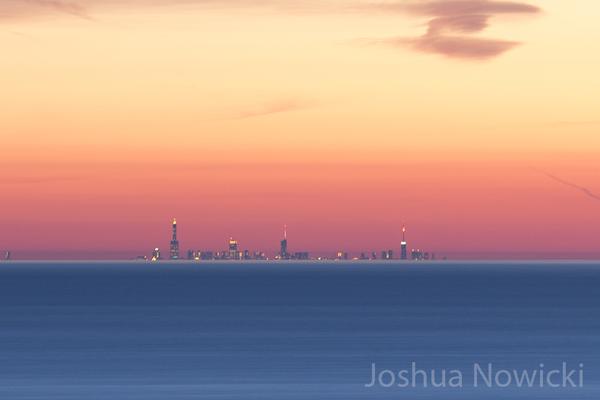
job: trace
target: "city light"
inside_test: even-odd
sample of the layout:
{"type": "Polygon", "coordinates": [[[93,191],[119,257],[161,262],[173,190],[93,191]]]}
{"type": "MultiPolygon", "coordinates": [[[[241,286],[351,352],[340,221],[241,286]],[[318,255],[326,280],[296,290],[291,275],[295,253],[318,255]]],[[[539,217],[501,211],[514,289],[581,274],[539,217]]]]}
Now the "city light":
{"type": "MultiPolygon", "coordinates": [[[[284,225],[282,238],[279,243],[279,251],[270,258],[265,251],[241,249],[239,241],[230,236],[227,242],[227,248],[223,250],[188,250],[186,259],[192,261],[213,261],[217,260],[236,261],[258,260],[263,261],[271,260],[284,261],[324,261],[328,260],[349,261],[369,261],[382,260],[386,261],[397,260],[408,260],[406,233],[406,226],[402,225],[399,257],[395,257],[395,253],[393,249],[382,250],[379,259],[376,251],[352,253],[342,250],[335,251],[332,256],[311,256],[310,251],[290,251],[288,245],[288,234],[287,225],[284,225]]],[[[174,261],[183,259],[180,256],[179,242],[177,236],[177,222],[174,217],[171,226],[171,240],[169,246],[169,259],[174,261]]],[[[411,249],[410,260],[417,261],[436,260],[435,254],[417,249],[411,249]]],[[[154,262],[161,260],[160,250],[157,246],[152,252],[150,260],[154,262]]],[[[138,256],[137,260],[147,260],[146,256],[138,256]]]]}

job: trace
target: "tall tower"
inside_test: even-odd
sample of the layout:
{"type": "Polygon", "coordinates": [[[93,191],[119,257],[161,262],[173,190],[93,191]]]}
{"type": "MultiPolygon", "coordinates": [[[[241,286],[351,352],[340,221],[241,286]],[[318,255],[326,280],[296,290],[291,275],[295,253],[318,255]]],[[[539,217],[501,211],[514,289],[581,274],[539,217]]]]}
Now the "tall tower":
{"type": "Polygon", "coordinates": [[[287,227],[288,226],[284,225],[284,229],[283,240],[280,241],[280,258],[283,259],[288,259],[289,257],[288,251],[287,248],[287,227]]]}
{"type": "Polygon", "coordinates": [[[240,254],[238,241],[232,238],[234,237],[230,237],[229,242],[229,251],[228,258],[230,259],[237,260],[241,259],[240,254]]]}
{"type": "Polygon", "coordinates": [[[170,243],[170,258],[171,260],[175,260],[179,259],[179,243],[177,239],[177,223],[175,217],[172,221],[172,239],[170,243]]]}
{"type": "Polygon", "coordinates": [[[401,251],[401,258],[402,260],[406,260],[407,258],[407,243],[405,238],[405,234],[406,230],[405,226],[403,226],[402,231],[401,251]]]}

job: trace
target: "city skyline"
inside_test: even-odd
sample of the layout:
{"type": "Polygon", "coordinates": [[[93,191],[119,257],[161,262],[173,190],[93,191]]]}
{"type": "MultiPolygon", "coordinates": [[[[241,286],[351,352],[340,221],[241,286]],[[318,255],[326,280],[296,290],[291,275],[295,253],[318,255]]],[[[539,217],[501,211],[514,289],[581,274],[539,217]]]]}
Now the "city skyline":
{"type": "MultiPolygon", "coordinates": [[[[410,246],[406,236],[407,231],[405,223],[393,234],[385,242],[374,246],[350,247],[342,245],[335,247],[323,246],[311,249],[304,247],[294,248],[294,241],[289,247],[288,236],[288,225],[284,224],[280,237],[270,241],[270,244],[256,242],[251,236],[247,242],[255,245],[243,245],[236,239],[240,236],[225,235],[219,238],[213,236],[203,245],[193,238],[184,238],[185,246],[180,246],[177,218],[171,218],[170,241],[164,240],[155,243],[157,247],[134,250],[116,251],[107,247],[101,254],[97,251],[87,252],[79,250],[37,251],[33,249],[20,249],[15,252],[14,248],[0,247],[4,261],[19,259],[24,260],[95,260],[126,260],[143,259],[151,261],[204,260],[242,260],[246,259],[269,260],[333,260],[337,259],[354,260],[445,260],[449,259],[460,260],[562,259],[597,259],[598,253],[570,253],[513,252],[507,251],[499,253],[474,251],[470,252],[441,251],[425,246],[410,246]]],[[[306,243],[300,239],[299,244],[306,243]]]]}
{"type": "Polygon", "coordinates": [[[177,218],[172,218],[169,245],[153,247],[151,251],[129,251],[117,253],[108,249],[100,256],[82,257],[78,251],[37,253],[28,250],[17,252],[15,259],[12,249],[0,249],[4,260],[86,260],[117,260],[176,261],[182,260],[191,261],[227,260],[232,261],[255,260],[270,261],[325,260],[409,260],[416,261],[439,260],[471,260],[550,259],[595,259],[595,254],[590,254],[588,258],[580,255],[516,253],[505,252],[500,254],[460,253],[449,251],[436,253],[435,249],[431,249],[426,246],[409,246],[406,235],[407,229],[404,223],[399,230],[398,239],[386,242],[394,244],[388,246],[353,248],[342,246],[335,248],[321,248],[316,251],[301,247],[295,248],[293,241],[291,249],[288,242],[288,225],[284,223],[281,236],[277,239],[279,246],[277,250],[273,244],[261,244],[255,247],[243,245],[236,237],[229,235],[226,240],[213,237],[211,243],[219,241],[228,246],[204,246],[192,238],[187,238],[185,248],[180,247],[177,218]]]}
{"type": "MultiPolygon", "coordinates": [[[[304,260],[414,260],[436,260],[435,252],[431,252],[421,248],[411,248],[409,254],[407,250],[406,225],[401,226],[401,240],[397,246],[389,246],[381,251],[370,249],[353,249],[349,250],[344,247],[333,249],[314,251],[298,248],[288,247],[288,225],[284,224],[278,250],[274,250],[267,246],[251,249],[241,246],[239,241],[232,236],[227,239],[227,248],[223,249],[198,246],[194,247],[188,247],[186,251],[181,249],[178,237],[178,224],[176,218],[171,218],[170,240],[167,253],[162,246],[156,246],[146,254],[128,255],[123,258],[127,259],[146,260],[150,261],[207,260],[227,260],[231,261],[242,260],[278,260],[282,261],[291,260],[299,261],[304,260]]],[[[12,260],[12,252],[4,249],[4,261],[12,260]]],[[[21,256],[23,260],[30,259],[25,251],[21,256]]],[[[65,259],[68,259],[77,252],[67,253],[65,259]]],[[[42,259],[52,259],[48,254],[42,259]]],[[[112,253],[107,249],[107,254],[112,253]]]]}
{"type": "Polygon", "coordinates": [[[288,246],[287,224],[283,224],[283,233],[278,252],[274,253],[263,249],[253,249],[243,248],[233,236],[229,236],[227,249],[189,248],[186,257],[181,256],[177,232],[177,221],[174,217],[171,223],[171,238],[168,256],[163,257],[160,247],[155,247],[150,256],[138,255],[135,259],[140,260],[160,261],[165,260],[173,261],[184,260],[202,261],[213,260],[227,260],[231,261],[250,260],[260,260],[264,261],[271,260],[287,261],[322,260],[408,260],[419,261],[436,259],[435,253],[417,248],[411,249],[410,258],[407,252],[406,227],[402,225],[402,238],[399,255],[395,256],[394,249],[381,250],[380,257],[376,251],[360,251],[359,256],[340,248],[336,251],[323,252],[311,255],[310,251],[296,249],[291,251],[288,246]]]}

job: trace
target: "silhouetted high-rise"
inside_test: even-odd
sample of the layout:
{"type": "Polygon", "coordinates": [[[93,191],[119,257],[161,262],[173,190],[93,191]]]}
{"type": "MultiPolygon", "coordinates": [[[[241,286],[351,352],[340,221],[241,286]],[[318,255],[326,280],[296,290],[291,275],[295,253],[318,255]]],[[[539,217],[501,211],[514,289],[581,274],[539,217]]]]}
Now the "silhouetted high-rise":
{"type": "Polygon", "coordinates": [[[231,259],[237,260],[241,258],[241,255],[240,255],[238,242],[231,237],[229,240],[228,258],[231,259]]]}
{"type": "Polygon", "coordinates": [[[407,258],[407,243],[405,238],[405,234],[406,230],[405,226],[403,226],[402,231],[401,251],[401,258],[402,260],[406,260],[407,258]]]}
{"type": "Polygon", "coordinates": [[[284,231],[283,240],[280,241],[280,258],[283,259],[288,259],[289,257],[287,246],[288,245],[287,240],[287,226],[284,225],[284,231]]]}
{"type": "Polygon", "coordinates": [[[179,243],[177,239],[177,224],[176,219],[173,219],[172,224],[172,239],[170,243],[170,259],[175,260],[179,259],[179,243]]]}

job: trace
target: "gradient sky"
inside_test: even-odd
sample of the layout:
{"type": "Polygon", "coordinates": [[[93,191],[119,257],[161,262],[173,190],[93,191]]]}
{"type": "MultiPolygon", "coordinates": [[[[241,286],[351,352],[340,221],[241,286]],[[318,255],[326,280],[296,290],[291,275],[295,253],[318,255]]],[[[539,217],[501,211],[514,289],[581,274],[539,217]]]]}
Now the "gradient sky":
{"type": "Polygon", "coordinates": [[[289,226],[290,251],[353,251],[398,248],[403,221],[407,224],[409,245],[456,257],[600,256],[600,2],[593,0],[500,1],[470,0],[412,1],[129,0],[1,0],[0,5],[0,227],[0,249],[11,249],[16,257],[128,257],[148,253],[154,247],[168,248],[170,218],[178,217],[182,249],[223,249],[230,234],[245,248],[276,252],[284,222],[289,226]]]}

